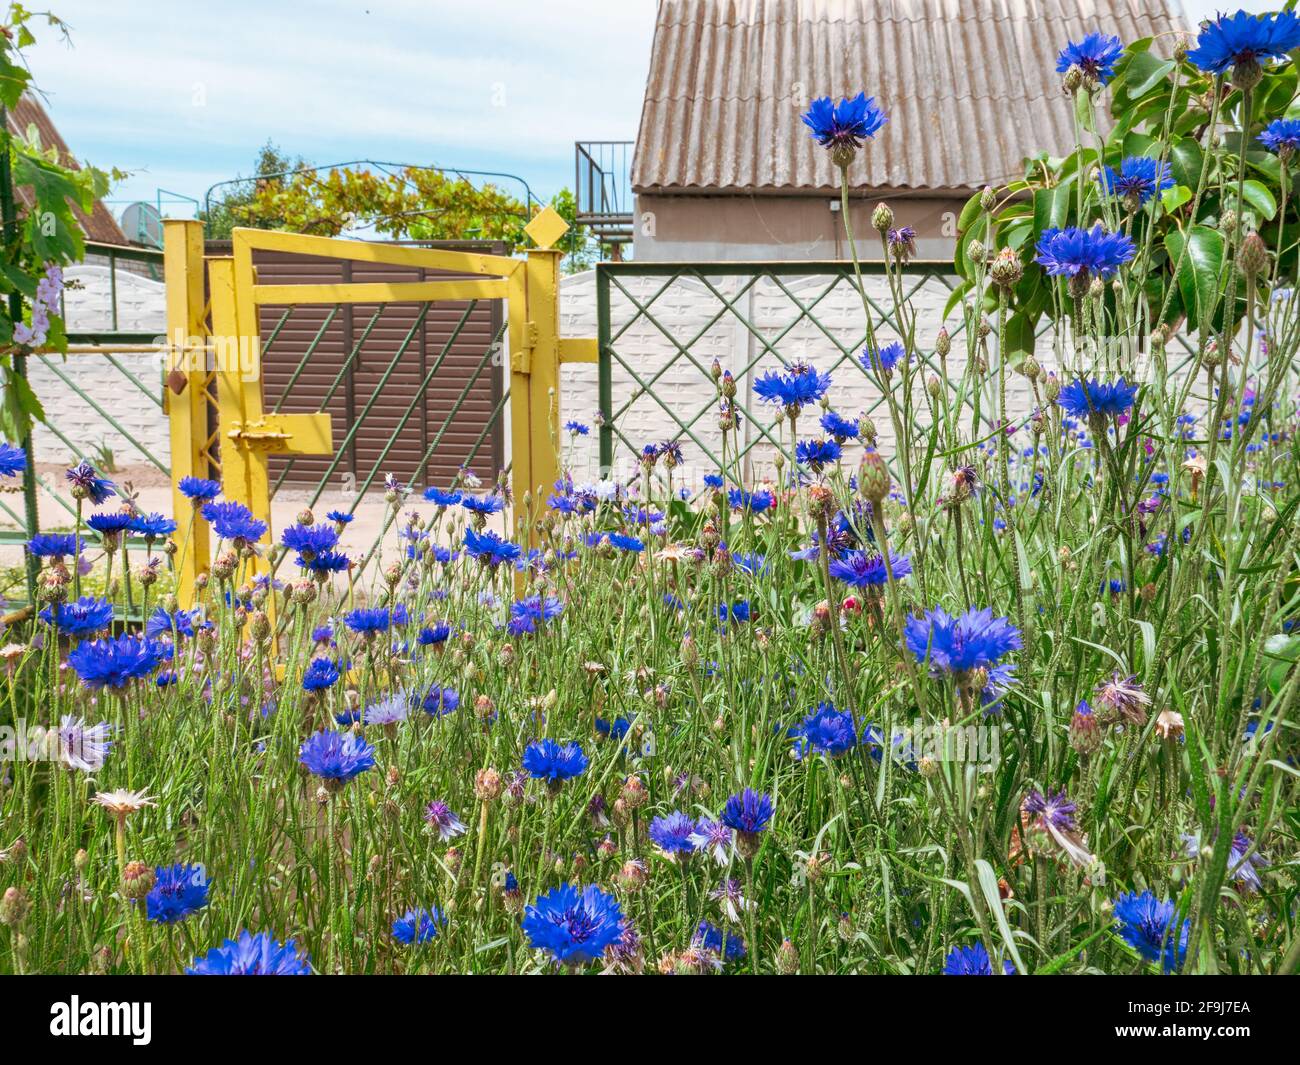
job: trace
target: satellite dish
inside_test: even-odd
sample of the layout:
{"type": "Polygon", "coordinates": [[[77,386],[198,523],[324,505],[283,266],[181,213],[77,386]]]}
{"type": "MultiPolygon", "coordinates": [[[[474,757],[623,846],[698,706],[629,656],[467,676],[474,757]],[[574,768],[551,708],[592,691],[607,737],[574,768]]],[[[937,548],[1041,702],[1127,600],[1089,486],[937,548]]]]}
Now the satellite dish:
{"type": "Polygon", "coordinates": [[[120,220],[121,227],[128,239],[133,243],[156,248],[163,248],[163,233],[162,216],[155,206],[146,202],[135,202],[130,204],[123,210],[120,220]]]}

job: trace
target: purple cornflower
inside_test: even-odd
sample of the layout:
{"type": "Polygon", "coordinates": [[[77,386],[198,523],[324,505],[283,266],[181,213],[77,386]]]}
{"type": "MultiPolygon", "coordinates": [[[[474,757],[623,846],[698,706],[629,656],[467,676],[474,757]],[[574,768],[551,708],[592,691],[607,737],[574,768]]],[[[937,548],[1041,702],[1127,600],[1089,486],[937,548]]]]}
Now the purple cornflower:
{"type": "Polygon", "coordinates": [[[727,825],[701,817],[689,839],[695,850],[710,855],[718,865],[728,865],[732,842],[732,831],[727,825]]]}
{"type": "Polygon", "coordinates": [[[685,857],[694,851],[695,847],[691,840],[696,828],[695,822],[687,815],[679,811],[675,811],[667,815],[654,818],[649,829],[650,839],[670,858],[685,857]]]}
{"type": "MultiPolygon", "coordinates": [[[[887,584],[887,575],[883,557],[878,554],[869,554],[863,551],[849,551],[841,558],[829,562],[829,572],[832,577],[858,588],[879,587],[887,584]]],[[[890,553],[890,569],[895,579],[906,577],[912,573],[910,557],[890,553]]]]}
{"type": "Polygon", "coordinates": [[[466,826],[444,801],[434,800],[428,803],[425,809],[424,819],[438,834],[440,839],[444,842],[466,832],[466,826]]]}
{"type": "Polygon", "coordinates": [[[1077,806],[1070,801],[1063,789],[1045,796],[1037,790],[1030,790],[1021,808],[1028,816],[1041,818],[1045,822],[1062,831],[1075,831],[1076,827],[1074,816],[1077,806]]]}

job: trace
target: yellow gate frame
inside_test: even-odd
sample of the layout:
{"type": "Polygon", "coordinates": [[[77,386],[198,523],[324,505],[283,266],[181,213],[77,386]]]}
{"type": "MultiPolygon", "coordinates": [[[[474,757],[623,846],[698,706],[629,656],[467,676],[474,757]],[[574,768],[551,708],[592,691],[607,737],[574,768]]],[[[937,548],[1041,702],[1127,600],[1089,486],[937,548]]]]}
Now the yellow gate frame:
{"type": "MultiPolygon", "coordinates": [[[[505,299],[511,374],[509,412],[515,525],[526,522],[529,543],[537,541],[526,499],[536,506],[559,476],[560,424],[559,364],[597,361],[596,339],[559,337],[559,270],[562,253],[553,247],[569,227],[549,206],[532,219],[524,230],[536,245],[524,259],[239,228],[232,232],[232,255],[206,257],[211,314],[210,334],[205,329],[201,223],[169,220],[164,227],[170,369],[182,367],[187,379],[182,395],[169,401],[174,482],[187,475],[205,476],[210,450],[207,397],[208,374],[196,369],[192,349],[176,337],[200,337],[214,361],[224,497],[243,503],[274,533],[270,504],[269,459],[270,454],[331,454],[334,446],[330,414],[267,414],[263,407],[259,307],[265,304],[284,305],[487,299],[505,299]],[[445,281],[260,285],[252,256],[256,249],[457,272],[471,277],[445,281]]],[[[208,567],[210,547],[206,524],[199,519],[177,583],[181,602],[192,603],[195,577],[208,567]]],[[[188,500],[174,491],[177,522],[188,521],[188,500]]]]}

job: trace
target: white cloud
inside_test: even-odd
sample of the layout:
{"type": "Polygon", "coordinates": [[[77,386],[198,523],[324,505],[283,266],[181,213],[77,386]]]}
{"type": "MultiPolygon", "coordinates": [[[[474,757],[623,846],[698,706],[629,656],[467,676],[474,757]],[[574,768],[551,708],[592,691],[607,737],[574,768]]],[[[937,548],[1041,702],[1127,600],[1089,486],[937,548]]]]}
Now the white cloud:
{"type": "Polygon", "coordinates": [[[516,171],[545,196],[570,179],[574,139],[630,139],[635,136],[653,26],[654,0],[623,0],[604,4],[566,0],[476,0],[471,4],[441,0],[323,0],[313,3],[166,3],[156,0],[110,5],[98,0],[63,0],[58,10],[74,29],[71,50],[48,34],[31,53],[32,66],[59,127],[75,152],[97,163],[142,171],[114,194],[151,199],[155,184],[200,196],[210,183],[249,170],[257,148],[268,138],[319,163],[359,158],[516,171]]]}

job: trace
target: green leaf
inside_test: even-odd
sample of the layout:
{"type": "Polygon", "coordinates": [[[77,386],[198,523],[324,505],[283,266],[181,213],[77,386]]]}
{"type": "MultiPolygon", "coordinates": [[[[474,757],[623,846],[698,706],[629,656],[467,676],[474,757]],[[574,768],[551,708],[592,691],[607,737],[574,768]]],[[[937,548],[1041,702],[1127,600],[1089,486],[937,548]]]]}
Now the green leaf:
{"type": "Polygon", "coordinates": [[[1051,188],[1038,190],[1034,195],[1034,228],[1036,233],[1041,235],[1044,230],[1051,228],[1060,228],[1065,225],[1069,214],[1071,188],[1065,185],[1058,185],[1051,188]]]}
{"type": "Polygon", "coordinates": [[[1203,154],[1199,144],[1191,138],[1184,138],[1177,141],[1172,145],[1169,156],[1170,168],[1175,181],[1194,190],[1199,184],[1203,162],[1203,154]]]}
{"type": "Polygon", "coordinates": [[[1026,974],[1027,970],[1019,954],[1003,908],[996,874],[990,864],[982,859],[976,859],[975,863],[980,887],[987,905],[993,916],[997,925],[1005,947],[1020,974],[1026,974]]]}
{"type": "Polygon", "coordinates": [[[1005,330],[1005,355],[1017,364],[1025,357],[1033,353],[1035,344],[1035,332],[1034,323],[1024,312],[1017,312],[1007,319],[1005,330]]]}
{"type": "Polygon", "coordinates": [[[1159,199],[1166,214],[1172,214],[1192,199],[1192,192],[1187,186],[1179,184],[1164,190],[1159,199]]]}
{"type": "Polygon", "coordinates": [[[1172,230],[1165,235],[1164,243],[1172,262],[1177,264],[1177,283],[1190,319],[1200,328],[1212,317],[1220,295],[1220,277],[1224,264],[1225,246],[1224,237],[1216,230],[1205,226],[1198,225],[1191,227],[1190,236],[1185,239],[1182,231],[1172,230]]]}
{"type": "Polygon", "coordinates": [[[1162,60],[1161,57],[1148,51],[1133,55],[1125,70],[1123,83],[1130,100],[1135,101],[1139,99],[1167,77],[1176,67],[1174,60],[1162,60]]]}
{"type": "Polygon", "coordinates": [[[1271,191],[1260,181],[1253,179],[1248,179],[1243,182],[1242,195],[1246,202],[1267,219],[1272,219],[1277,211],[1277,202],[1271,191]]]}

